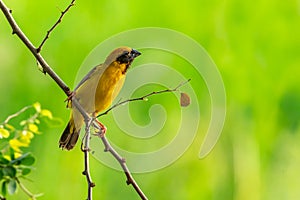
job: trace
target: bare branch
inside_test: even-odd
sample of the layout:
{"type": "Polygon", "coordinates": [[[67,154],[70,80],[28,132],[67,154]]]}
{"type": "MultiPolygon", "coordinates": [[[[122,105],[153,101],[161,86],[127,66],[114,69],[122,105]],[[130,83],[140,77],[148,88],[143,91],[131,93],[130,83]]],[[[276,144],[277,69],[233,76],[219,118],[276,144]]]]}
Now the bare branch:
{"type": "Polygon", "coordinates": [[[86,178],[88,185],[88,195],[87,200],[91,200],[92,198],[92,189],[95,185],[95,183],[93,183],[90,173],[89,166],[89,154],[90,150],[89,146],[91,134],[90,133],[90,127],[93,121],[93,119],[89,117],[84,119],[86,120],[90,120],[85,122],[86,126],[85,129],[85,134],[83,138],[83,141],[81,145],[81,149],[84,153],[84,162],[85,168],[82,174],[86,176],[86,178]]]}
{"type": "Polygon", "coordinates": [[[36,198],[39,197],[43,195],[44,194],[33,194],[20,182],[18,178],[15,179],[18,184],[22,190],[23,190],[26,195],[30,197],[30,199],[34,200],[38,199],[36,198]]]}
{"type": "Polygon", "coordinates": [[[53,26],[48,30],[44,38],[41,43],[37,49],[38,54],[41,50],[43,46],[47,40],[50,36],[50,35],[55,28],[61,23],[62,19],[67,12],[68,12],[71,7],[75,5],[75,0],[72,0],[70,4],[68,5],[64,11],[61,11],[61,15],[60,16],[53,26]]]}
{"type": "MultiPolygon", "coordinates": [[[[52,69],[47,63],[41,55],[40,51],[43,45],[53,30],[60,22],[64,15],[70,8],[73,4],[75,0],[72,1],[70,5],[66,8],[65,13],[62,13],[58,21],[54,25],[47,33],[46,37],[38,48],[35,47],[22,31],[17,24],[12,15],[12,11],[9,9],[7,7],[2,0],[0,0],[0,7],[11,27],[12,27],[13,33],[17,35],[23,43],[24,43],[34,56],[43,69],[44,74],[48,73],[50,76],[59,86],[65,93],[69,97],[72,93],[67,85],[63,81],[52,69]]],[[[88,199],[90,200],[92,197],[92,193],[91,188],[95,186],[91,179],[89,171],[89,148],[90,132],[89,127],[92,122],[92,118],[86,112],[74,97],[72,100],[72,106],[79,110],[85,120],[86,126],[86,133],[84,139],[85,141],[83,149],[84,150],[85,168],[84,172],[83,172],[87,179],[88,185],[88,199]]],[[[130,173],[125,163],[125,161],[112,147],[104,136],[101,138],[105,146],[105,149],[111,153],[119,162],[122,167],[127,178],[127,184],[131,184],[140,196],[143,199],[147,199],[146,197],[136,183],[130,173]]],[[[102,128],[97,123],[93,123],[93,126],[99,130],[102,128]]],[[[155,93],[163,93],[161,91],[155,93]]],[[[153,94],[149,94],[149,96],[153,94]]]]}
{"type": "Polygon", "coordinates": [[[27,106],[23,108],[17,112],[13,114],[8,116],[3,123],[3,124],[7,124],[11,119],[16,117],[20,115],[20,114],[24,112],[30,108],[32,108],[32,106],[27,106]]]}
{"type": "Polygon", "coordinates": [[[35,47],[22,31],[17,24],[12,15],[12,11],[9,9],[7,7],[2,0],[0,0],[0,7],[6,18],[12,28],[13,32],[13,34],[16,34],[27,47],[31,52],[37,60],[42,67],[43,69],[43,73],[48,73],[50,76],[60,87],[68,96],[72,93],[71,92],[69,88],[63,81],[50,67],[40,53],[38,53],[35,47]]]}
{"type": "MultiPolygon", "coordinates": [[[[72,106],[73,106],[81,113],[84,118],[86,127],[85,128],[85,134],[83,138],[83,142],[81,144],[81,150],[83,151],[84,155],[84,165],[85,167],[83,172],[82,173],[86,178],[88,186],[88,195],[87,200],[92,200],[92,188],[95,187],[95,184],[92,180],[90,173],[89,166],[89,154],[90,150],[89,146],[91,134],[90,133],[90,127],[94,120],[88,114],[82,107],[76,98],[73,97],[72,100],[72,106]]],[[[99,128],[101,127],[96,127],[99,128]]]]}
{"type": "Polygon", "coordinates": [[[98,115],[97,118],[107,114],[113,109],[117,107],[125,104],[129,102],[138,101],[143,101],[147,99],[147,97],[154,95],[160,94],[163,93],[173,92],[178,91],[178,89],[190,81],[192,80],[190,79],[188,79],[188,80],[181,83],[174,88],[172,89],[167,89],[159,91],[154,91],[143,96],[137,98],[129,99],[119,102],[114,105],[104,112],[98,115]]]}
{"type": "MultiPolygon", "coordinates": [[[[126,180],[127,185],[132,185],[137,193],[138,193],[142,200],[147,200],[147,198],[143,192],[139,187],[138,185],[132,176],[126,164],[126,163],[125,159],[120,156],[110,144],[106,138],[105,135],[100,136],[100,137],[105,147],[105,151],[107,152],[107,151],[111,153],[118,161],[124,172],[127,178],[127,182],[126,180]]],[[[95,122],[94,125],[96,124],[95,122]]]]}

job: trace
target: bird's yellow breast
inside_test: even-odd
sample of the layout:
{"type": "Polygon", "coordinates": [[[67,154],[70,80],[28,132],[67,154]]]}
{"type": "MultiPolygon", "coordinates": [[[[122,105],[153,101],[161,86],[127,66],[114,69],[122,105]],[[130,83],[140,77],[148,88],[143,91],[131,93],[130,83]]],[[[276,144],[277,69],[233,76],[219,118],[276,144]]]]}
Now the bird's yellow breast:
{"type": "Polygon", "coordinates": [[[111,104],[113,100],[117,95],[122,87],[124,82],[126,66],[125,64],[118,64],[117,62],[113,62],[104,70],[97,69],[85,83],[80,86],[76,92],[75,96],[86,111],[91,114],[92,113],[96,114],[108,108],[111,104]]]}

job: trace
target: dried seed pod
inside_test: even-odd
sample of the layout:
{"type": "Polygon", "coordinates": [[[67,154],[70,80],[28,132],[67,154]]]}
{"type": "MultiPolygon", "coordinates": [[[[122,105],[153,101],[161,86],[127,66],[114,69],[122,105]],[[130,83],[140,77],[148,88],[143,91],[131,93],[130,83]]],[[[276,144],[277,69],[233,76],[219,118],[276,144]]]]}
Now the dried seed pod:
{"type": "Polygon", "coordinates": [[[187,107],[190,103],[190,99],[189,95],[185,93],[181,93],[180,101],[180,105],[183,107],[187,107]]]}

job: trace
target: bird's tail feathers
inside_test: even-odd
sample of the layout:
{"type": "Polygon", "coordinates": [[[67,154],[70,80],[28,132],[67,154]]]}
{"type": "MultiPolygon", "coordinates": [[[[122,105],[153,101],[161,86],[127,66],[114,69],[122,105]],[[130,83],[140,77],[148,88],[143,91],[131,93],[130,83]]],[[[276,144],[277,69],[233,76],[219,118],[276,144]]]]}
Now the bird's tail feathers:
{"type": "Polygon", "coordinates": [[[78,139],[80,132],[81,128],[76,127],[74,121],[72,117],[71,119],[67,125],[67,126],[64,131],[59,141],[59,147],[63,149],[72,150],[75,145],[78,139]]]}

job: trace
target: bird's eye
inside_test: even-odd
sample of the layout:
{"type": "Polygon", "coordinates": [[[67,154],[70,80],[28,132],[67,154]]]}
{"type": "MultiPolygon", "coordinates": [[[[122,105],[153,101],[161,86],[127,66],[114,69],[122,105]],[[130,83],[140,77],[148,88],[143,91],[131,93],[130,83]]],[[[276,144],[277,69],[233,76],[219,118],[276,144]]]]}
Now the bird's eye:
{"type": "Polygon", "coordinates": [[[127,51],[126,51],[122,53],[116,60],[120,62],[121,63],[128,63],[130,60],[129,56],[129,52],[127,51]]]}

